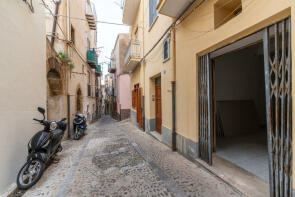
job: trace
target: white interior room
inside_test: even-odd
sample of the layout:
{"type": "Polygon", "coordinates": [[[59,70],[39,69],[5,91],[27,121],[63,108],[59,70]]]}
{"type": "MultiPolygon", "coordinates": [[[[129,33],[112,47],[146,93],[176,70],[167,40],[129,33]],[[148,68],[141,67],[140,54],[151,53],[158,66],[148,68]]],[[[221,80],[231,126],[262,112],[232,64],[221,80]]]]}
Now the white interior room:
{"type": "MultiPolygon", "coordinates": [[[[222,49],[224,54],[220,55],[221,51],[218,51],[212,56],[216,55],[213,60],[214,71],[213,78],[213,84],[214,88],[213,95],[215,99],[214,103],[216,114],[216,154],[226,160],[242,168],[268,182],[268,160],[267,141],[266,118],[265,90],[264,67],[263,45],[262,41],[256,41],[255,44],[246,45],[247,47],[239,46],[239,43],[236,43],[236,49],[232,46],[222,49]]],[[[258,34],[252,36],[257,38],[262,36],[258,34]]]]}

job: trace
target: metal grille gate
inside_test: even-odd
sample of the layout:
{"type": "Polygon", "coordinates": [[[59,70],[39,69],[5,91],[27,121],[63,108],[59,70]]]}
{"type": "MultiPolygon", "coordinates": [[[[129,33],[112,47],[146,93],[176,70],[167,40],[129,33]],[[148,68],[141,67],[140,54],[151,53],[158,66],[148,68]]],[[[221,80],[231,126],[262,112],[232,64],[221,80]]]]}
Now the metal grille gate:
{"type": "Polygon", "coordinates": [[[291,78],[291,28],[290,17],[273,25],[268,27],[264,31],[264,51],[265,73],[266,95],[268,141],[269,166],[270,180],[269,179],[271,197],[287,197],[292,196],[292,104],[291,97],[292,99],[291,78]]]}
{"type": "Polygon", "coordinates": [[[211,82],[211,71],[210,58],[209,54],[199,57],[199,73],[198,71],[199,85],[199,157],[203,160],[207,162],[208,164],[212,165],[212,132],[213,134],[212,127],[212,104],[211,93],[212,89],[211,82]]]}

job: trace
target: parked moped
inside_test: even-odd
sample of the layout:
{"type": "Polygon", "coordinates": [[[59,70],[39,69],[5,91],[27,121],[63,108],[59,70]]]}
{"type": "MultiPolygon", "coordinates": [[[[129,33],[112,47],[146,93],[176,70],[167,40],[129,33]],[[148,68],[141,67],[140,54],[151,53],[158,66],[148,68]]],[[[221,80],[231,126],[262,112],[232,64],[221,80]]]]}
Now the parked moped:
{"type": "Polygon", "coordinates": [[[17,185],[19,189],[27,189],[31,187],[38,182],[42,175],[45,169],[45,165],[47,165],[54,157],[57,153],[62,151],[61,141],[62,141],[65,131],[67,127],[66,118],[63,118],[61,121],[57,122],[53,120],[45,120],[45,109],[38,107],[38,111],[43,115],[43,120],[39,120],[34,118],[33,120],[38,122],[45,127],[43,130],[36,133],[30,140],[28,144],[28,152],[27,161],[20,170],[17,177],[17,185]]]}
{"type": "Polygon", "coordinates": [[[87,122],[85,116],[82,114],[75,114],[75,118],[73,122],[74,134],[74,139],[77,140],[81,138],[81,136],[83,136],[87,128],[87,122]]]}

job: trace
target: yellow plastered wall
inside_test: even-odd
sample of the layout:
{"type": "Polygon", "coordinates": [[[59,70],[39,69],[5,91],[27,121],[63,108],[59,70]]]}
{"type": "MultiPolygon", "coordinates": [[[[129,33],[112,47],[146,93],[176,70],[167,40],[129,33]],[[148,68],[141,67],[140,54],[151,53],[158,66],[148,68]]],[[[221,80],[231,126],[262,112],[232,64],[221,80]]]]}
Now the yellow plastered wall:
{"type": "MultiPolygon", "coordinates": [[[[176,128],[178,133],[196,142],[198,141],[198,91],[197,71],[198,64],[197,60],[198,56],[207,53],[246,36],[259,30],[266,26],[287,16],[294,12],[294,7],[295,1],[283,0],[243,0],[242,5],[243,9],[242,13],[237,16],[218,28],[214,30],[214,4],[217,0],[208,0],[191,13],[182,23],[177,26],[176,35],[177,66],[176,73],[176,128]]],[[[294,36],[294,18],[292,21],[292,33],[294,36]]]]}
{"type": "MultiPolygon", "coordinates": [[[[156,77],[161,77],[162,109],[162,125],[171,130],[172,124],[172,113],[171,115],[172,107],[172,94],[171,89],[172,73],[173,59],[172,57],[173,43],[171,39],[170,44],[170,59],[165,62],[162,61],[162,55],[163,45],[164,39],[168,36],[170,31],[160,42],[156,47],[145,59],[145,93],[146,97],[145,102],[145,117],[149,119],[155,119],[155,101],[152,99],[155,95],[155,81],[154,81],[156,77]]],[[[143,8],[144,18],[144,50],[145,54],[149,51],[160,38],[173,21],[173,19],[169,17],[159,14],[150,28],[149,23],[149,1],[145,0],[143,8]]]]}

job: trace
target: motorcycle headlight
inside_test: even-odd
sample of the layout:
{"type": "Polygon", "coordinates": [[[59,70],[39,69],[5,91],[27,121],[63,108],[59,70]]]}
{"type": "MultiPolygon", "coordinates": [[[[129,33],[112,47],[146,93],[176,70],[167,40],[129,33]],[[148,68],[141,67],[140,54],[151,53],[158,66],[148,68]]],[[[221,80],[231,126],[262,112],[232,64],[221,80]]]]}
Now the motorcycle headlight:
{"type": "Polygon", "coordinates": [[[57,125],[58,126],[56,122],[51,122],[50,125],[50,130],[54,130],[57,129],[57,125]]]}

